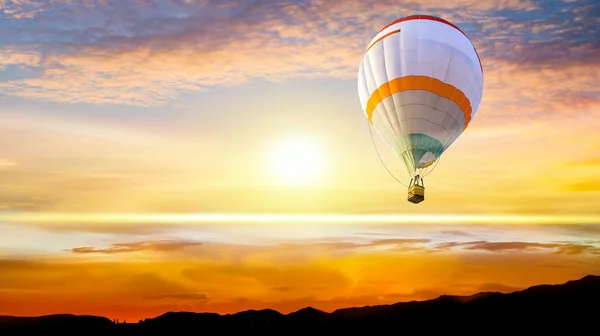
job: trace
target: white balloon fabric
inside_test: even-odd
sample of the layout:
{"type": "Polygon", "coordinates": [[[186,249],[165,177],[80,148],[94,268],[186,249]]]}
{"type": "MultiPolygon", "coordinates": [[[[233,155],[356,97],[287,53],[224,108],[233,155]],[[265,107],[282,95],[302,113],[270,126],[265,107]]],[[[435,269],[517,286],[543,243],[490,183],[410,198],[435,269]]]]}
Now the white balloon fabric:
{"type": "Polygon", "coordinates": [[[483,88],[483,69],[478,55],[470,39],[455,25],[438,17],[423,15],[413,15],[396,20],[382,29],[372,40],[368,46],[361,62],[358,75],[358,91],[360,102],[369,122],[384,141],[404,163],[411,176],[422,175],[425,169],[433,164],[467,127],[475,114],[481,100],[483,88]]]}

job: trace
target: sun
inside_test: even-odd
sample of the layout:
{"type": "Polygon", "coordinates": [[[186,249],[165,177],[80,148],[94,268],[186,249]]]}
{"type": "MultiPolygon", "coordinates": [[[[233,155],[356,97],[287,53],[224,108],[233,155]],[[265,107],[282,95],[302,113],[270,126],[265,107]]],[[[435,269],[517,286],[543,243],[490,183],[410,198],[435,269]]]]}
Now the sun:
{"type": "Polygon", "coordinates": [[[276,178],[278,182],[288,186],[304,186],[313,185],[318,182],[324,169],[324,156],[322,150],[322,146],[316,141],[300,138],[288,139],[278,144],[271,153],[270,161],[270,165],[272,177],[276,178]]]}

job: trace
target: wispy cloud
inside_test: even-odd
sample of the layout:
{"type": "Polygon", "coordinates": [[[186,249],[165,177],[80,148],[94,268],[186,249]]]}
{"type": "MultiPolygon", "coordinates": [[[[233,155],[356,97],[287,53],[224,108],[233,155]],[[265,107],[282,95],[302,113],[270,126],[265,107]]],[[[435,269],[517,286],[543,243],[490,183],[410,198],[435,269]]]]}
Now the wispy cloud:
{"type": "Polygon", "coordinates": [[[203,243],[191,241],[159,240],[161,241],[145,241],[122,243],[117,243],[113,244],[108,248],[80,247],[74,248],[70,250],[71,252],[88,254],[93,253],[111,254],[120,253],[127,253],[145,251],[150,251],[161,252],[179,250],[188,247],[200,246],[203,243]]]}
{"type": "Polygon", "coordinates": [[[588,253],[598,255],[600,254],[600,247],[594,245],[573,243],[548,243],[526,242],[520,242],[516,241],[504,242],[474,241],[469,242],[448,242],[439,244],[435,247],[443,250],[447,249],[458,248],[469,250],[479,250],[491,252],[504,252],[549,250],[554,251],[557,253],[574,254],[588,253]]]}
{"type": "MultiPolygon", "coordinates": [[[[409,246],[419,246],[430,242],[430,239],[418,238],[399,238],[377,239],[359,242],[353,241],[348,241],[342,238],[337,239],[324,239],[320,241],[312,242],[309,244],[299,244],[302,245],[308,245],[318,247],[320,246],[335,249],[355,249],[377,247],[399,248],[409,246]]],[[[296,242],[289,244],[282,244],[285,246],[297,247],[300,245],[296,242]]]]}

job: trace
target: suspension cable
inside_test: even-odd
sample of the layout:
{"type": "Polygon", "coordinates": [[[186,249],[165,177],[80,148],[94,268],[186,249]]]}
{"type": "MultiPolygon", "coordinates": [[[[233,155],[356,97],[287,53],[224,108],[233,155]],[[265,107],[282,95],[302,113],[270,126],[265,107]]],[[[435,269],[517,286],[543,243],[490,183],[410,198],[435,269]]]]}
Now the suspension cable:
{"type": "Polygon", "coordinates": [[[373,145],[374,148],[380,161],[384,167],[391,177],[395,179],[397,182],[406,187],[408,187],[408,185],[407,185],[402,182],[389,170],[381,156],[379,152],[374,139],[371,125],[367,118],[367,125],[369,129],[370,134],[373,145]]]}

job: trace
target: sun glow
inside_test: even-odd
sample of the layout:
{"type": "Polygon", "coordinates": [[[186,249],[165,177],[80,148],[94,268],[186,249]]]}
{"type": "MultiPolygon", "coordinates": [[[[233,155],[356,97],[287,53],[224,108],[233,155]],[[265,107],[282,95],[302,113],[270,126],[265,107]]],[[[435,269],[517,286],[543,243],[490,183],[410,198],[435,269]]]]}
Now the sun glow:
{"type": "Polygon", "coordinates": [[[321,148],[317,142],[306,139],[290,139],[281,143],[272,151],[271,156],[270,164],[272,176],[277,179],[278,182],[288,186],[305,186],[317,183],[324,169],[324,157],[321,148]]]}

